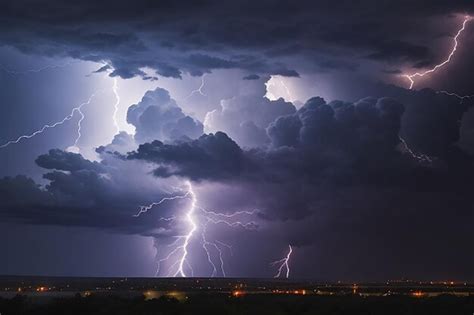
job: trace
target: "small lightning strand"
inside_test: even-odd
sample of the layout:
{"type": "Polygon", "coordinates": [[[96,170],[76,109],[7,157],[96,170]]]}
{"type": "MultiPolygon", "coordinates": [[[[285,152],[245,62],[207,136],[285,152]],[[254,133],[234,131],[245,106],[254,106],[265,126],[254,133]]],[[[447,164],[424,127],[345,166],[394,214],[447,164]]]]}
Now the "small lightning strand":
{"type": "Polygon", "coordinates": [[[187,259],[185,262],[185,263],[190,270],[191,272],[191,277],[195,276],[194,275],[194,271],[191,265],[187,259]]]}
{"type": "Polygon", "coordinates": [[[120,101],[120,97],[118,93],[118,82],[117,78],[114,78],[113,81],[114,81],[113,85],[112,90],[115,96],[116,100],[115,104],[114,105],[114,110],[112,118],[116,130],[116,134],[118,134],[120,131],[119,124],[118,126],[117,116],[119,108],[118,106],[121,100],[120,101]]]}
{"type": "Polygon", "coordinates": [[[465,16],[465,18],[462,24],[462,26],[454,37],[453,39],[454,43],[453,47],[450,53],[447,58],[442,62],[436,65],[432,68],[423,72],[417,72],[413,74],[404,74],[403,76],[407,78],[410,82],[409,90],[410,89],[412,89],[415,83],[415,82],[414,78],[418,77],[422,77],[428,74],[432,73],[436,71],[440,68],[449,63],[454,55],[457,49],[458,45],[458,38],[465,29],[467,22],[471,21],[473,17],[469,16],[465,16]]]}
{"type": "Polygon", "coordinates": [[[190,92],[190,94],[186,97],[183,99],[185,100],[189,99],[192,96],[197,93],[201,95],[202,96],[208,96],[201,90],[204,88],[205,84],[205,77],[207,74],[208,73],[204,73],[201,77],[201,83],[198,89],[196,89],[190,92]]]}
{"type": "Polygon", "coordinates": [[[218,247],[216,243],[213,243],[213,245],[215,248],[217,250],[220,263],[220,266],[223,277],[226,277],[226,274],[224,266],[224,262],[222,250],[218,247]]]}
{"type": "Polygon", "coordinates": [[[279,265],[277,274],[273,277],[275,278],[279,278],[282,274],[283,269],[285,268],[286,270],[286,278],[289,278],[290,272],[289,261],[291,257],[293,250],[291,245],[287,245],[289,246],[289,251],[286,256],[285,258],[275,261],[270,264],[272,266],[279,265]]]}
{"type": "Polygon", "coordinates": [[[247,223],[243,223],[240,221],[235,222],[231,222],[224,220],[209,219],[209,223],[210,222],[214,224],[218,224],[221,223],[226,225],[230,227],[243,227],[241,228],[252,230],[250,229],[255,229],[259,226],[253,221],[247,223]]]}
{"type": "Polygon", "coordinates": [[[432,163],[432,158],[427,155],[423,154],[418,154],[413,151],[407,144],[405,140],[401,137],[399,136],[400,143],[402,144],[403,150],[407,152],[415,159],[419,162],[421,163],[425,162],[428,163],[432,163]]]}
{"type": "Polygon", "coordinates": [[[202,239],[203,248],[207,255],[208,261],[211,266],[213,270],[211,277],[217,276],[217,268],[212,260],[210,252],[207,246],[212,246],[218,254],[219,261],[220,265],[220,269],[223,277],[226,277],[225,267],[223,255],[223,251],[221,249],[218,245],[225,247],[232,253],[232,246],[220,241],[216,240],[213,242],[208,241],[206,237],[207,228],[207,224],[212,221],[208,220],[203,226],[201,235],[202,239]]]}
{"type": "Polygon", "coordinates": [[[229,251],[231,256],[233,256],[233,247],[231,245],[221,242],[223,241],[216,240],[215,242],[218,244],[222,245],[222,246],[227,248],[229,251]]]}
{"type": "Polygon", "coordinates": [[[454,93],[446,91],[442,90],[444,91],[437,91],[436,93],[440,94],[444,94],[450,96],[458,98],[461,102],[461,104],[467,99],[474,98],[474,95],[464,95],[464,96],[454,93]]]}
{"type": "MultiPolygon", "coordinates": [[[[216,266],[212,260],[210,252],[207,246],[209,245],[213,245],[213,244],[208,241],[207,242],[206,235],[205,237],[206,231],[204,227],[201,234],[202,241],[202,245],[207,256],[208,261],[211,266],[213,270],[211,276],[211,277],[215,277],[217,274],[217,270],[216,266]]],[[[214,245],[214,246],[219,250],[215,244],[214,245]]],[[[224,273],[223,269],[222,267],[222,270],[224,273]]]]}
{"type": "Polygon", "coordinates": [[[84,120],[85,116],[83,112],[82,113],[81,108],[78,108],[78,112],[80,116],[80,119],[78,120],[77,127],[77,136],[74,143],[74,147],[78,148],[78,142],[79,142],[81,137],[82,137],[81,131],[82,127],[82,121],[84,120]]]}
{"type": "Polygon", "coordinates": [[[160,221],[171,222],[176,220],[176,216],[172,216],[170,217],[162,217],[158,220],[160,221]]]}
{"type": "Polygon", "coordinates": [[[203,208],[198,206],[198,208],[207,214],[210,215],[218,216],[219,217],[232,218],[238,215],[252,215],[256,214],[258,210],[248,211],[237,211],[230,214],[221,213],[209,210],[207,210],[203,208]]]}
{"type": "Polygon", "coordinates": [[[289,97],[288,101],[294,100],[293,99],[293,97],[289,89],[286,84],[285,84],[281,78],[279,80],[281,85],[285,88],[286,92],[289,97]]]}
{"type": "MultiPolygon", "coordinates": [[[[117,77],[113,76],[113,80],[112,93],[113,91],[115,97],[114,110],[112,117],[113,124],[115,128],[115,135],[119,134],[120,132],[120,128],[117,120],[117,116],[119,109],[118,105],[120,104],[121,100],[120,96],[118,92],[118,81],[117,77]]],[[[102,60],[103,68],[107,68],[106,70],[109,76],[115,71],[115,69],[108,61],[102,60]]]]}
{"type": "MultiPolygon", "coordinates": [[[[159,260],[157,266],[158,264],[157,269],[155,275],[156,276],[158,276],[160,274],[161,268],[161,264],[170,259],[177,253],[181,250],[181,247],[179,246],[175,248],[167,255],[167,256],[159,260]]],[[[173,246],[179,242],[183,237],[182,236],[178,236],[177,238],[176,236],[176,241],[169,245],[169,246],[173,246]]],[[[178,263],[178,260],[176,260],[176,262],[168,268],[171,269],[178,263]]],[[[168,276],[172,275],[170,274],[172,273],[168,273],[168,276]]]]}
{"type": "Polygon", "coordinates": [[[89,98],[88,101],[85,102],[72,109],[69,115],[65,116],[62,120],[55,122],[51,124],[46,124],[41,128],[28,135],[20,135],[17,139],[8,141],[2,145],[0,145],[0,149],[5,148],[12,144],[17,144],[24,139],[30,139],[44,132],[48,129],[51,129],[61,125],[68,121],[72,119],[76,111],[81,117],[78,122],[78,127],[77,131],[78,135],[75,140],[74,144],[77,145],[78,142],[81,136],[81,123],[84,118],[84,115],[81,110],[85,106],[91,103],[92,100],[98,92],[94,92],[89,98]]]}
{"type": "Polygon", "coordinates": [[[226,274],[224,266],[223,252],[222,251],[219,247],[218,244],[221,244],[226,247],[230,249],[230,250],[232,254],[232,247],[229,245],[219,241],[216,241],[216,243],[214,243],[214,245],[219,254],[219,257],[221,269],[224,278],[225,276],[226,278],[226,274]]]}
{"type": "Polygon", "coordinates": [[[36,69],[29,69],[21,71],[11,70],[0,64],[0,68],[5,72],[9,74],[14,76],[19,75],[23,75],[31,73],[38,73],[49,69],[53,69],[64,68],[78,62],[79,61],[73,62],[71,62],[73,61],[58,65],[49,65],[36,69]]]}

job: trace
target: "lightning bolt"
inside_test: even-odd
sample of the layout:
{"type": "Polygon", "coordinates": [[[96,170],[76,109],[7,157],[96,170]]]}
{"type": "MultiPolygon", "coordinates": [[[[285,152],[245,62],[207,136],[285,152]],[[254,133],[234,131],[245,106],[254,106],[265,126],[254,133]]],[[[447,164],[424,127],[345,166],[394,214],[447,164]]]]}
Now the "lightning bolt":
{"type": "Polygon", "coordinates": [[[423,77],[426,75],[433,73],[444,66],[450,62],[454,55],[457,50],[459,42],[458,41],[459,36],[460,36],[465,29],[468,22],[472,20],[472,16],[465,16],[461,27],[456,34],[453,39],[453,46],[448,56],[445,60],[438,64],[434,66],[434,67],[423,72],[417,72],[413,74],[404,74],[403,76],[409,80],[410,84],[409,89],[412,89],[415,83],[415,78],[419,77],[423,77]]]}
{"type": "MultiPolygon", "coordinates": [[[[439,69],[443,67],[451,61],[455,54],[458,48],[459,43],[458,38],[462,34],[466,27],[467,23],[473,19],[472,16],[465,16],[462,24],[460,28],[457,32],[453,39],[453,46],[449,54],[445,60],[431,68],[423,72],[417,72],[413,74],[404,74],[403,76],[409,80],[410,84],[408,89],[412,89],[415,83],[415,78],[422,77],[435,72],[439,69]]],[[[408,152],[413,158],[422,163],[432,163],[432,158],[427,155],[423,154],[418,154],[413,151],[407,144],[405,140],[401,137],[399,137],[402,147],[403,151],[408,152]]],[[[474,95],[466,95],[464,96],[446,91],[437,91],[438,94],[444,94],[450,96],[455,97],[459,99],[461,103],[468,99],[474,97],[474,95]]]]}
{"type": "Polygon", "coordinates": [[[139,211],[133,216],[138,217],[143,215],[152,209],[153,207],[161,205],[166,202],[181,199],[190,199],[191,203],[186,213],[181,219],[174,216],[167,218],[163,217],[159,220],[168,221],[183,220],[188,227],[186,234],[175,236],[175,240],[167,246],[170,249],[167,255],[158,260],[158,265],[155,276],[159,276],[162,271],[162,266],[165,262],[172,263],[165,272],[165,276],[176,277],[188,277],[188,270],[193,274],[194,272],[189,259],[190,251],[189,245],[193,240],[196,235],[200,235],[200,242],[203,250],[207,256],[207,260],[212,269],[211,277],[217,276],[219,271],[222,276],[226,277],[225,262],[224,263],[225,250],[228,250],[233,256],[232,246],[221,241],[217,240],[209,240],[206,235],[209,225],[223,224],[232,228],[238,227],[246,229],[254,229],[258,226],[256,222],[247,220],[243,221],[239,218],[253,215],[258,211],[237,211],[231,214],[223,213],[207,210],[197,204],[198,201],[192,185],[190,181],[185,181],[186,192],[169,197],[165,197],[158,201],[145,206],[140,206],[139,211]],[[218,261],[214,262],[213,257],[218,261]],[[200,230],[200,234],[196,233],[200,230]]]}
{"type": "Polygon", "coordinates": [[[78,143],[82,135],[81,133],[82,127],[82,123],[85,117],[84,113],[81,111],[81,107],[78,108],[78,112],[80,116],[80,117],[77,123],[77,136],[74,143],[73,148],[77,148],[78,151],[78,143]]]}
{"type": "Polygon", "coordinates": [[[293,250],[291,245],[287,245],[289,246],[289,250],[285,258],[275,261],[269,264],[272,266],[278,266],[277,272],[274,278],[278,278],[281,277],[284,268],[286,271],[285,277],[288,278],[289,278],[290,272],[289,261],[291,257],[293,250]]]}
{"type": "Polygon", "coordinates": [[[197,225],[194,219],[194,214],[196,206],[196,197],[191,184],[188,180],[187,184],[189,188],[188,191],[190,195],[191,199],[191,206],[189,210],[186,214],[186,219],[189,224],[191,228],[188,233],[184,237],[184,242],[182,246],[182,255],[179,260],[178,268],[174,275],[175,277],[177,276],[186,277],[186,274],[184,270],[184,264],[187,263],[187,257],[189,252],[188,247],[190,241],[193,235],[197,228],[197,225]]]}
{"type": "Polygon", "coordinates": [[[1,145],[0,144],[0,149],[5,148],[13,144],[17,144],[25,139],[30,139],[46,131],[46,130],[54,128],[61,125],[65,123],[73,118],[76,112],[80,115],[80,119],[78,121],[77,136],[73,145],[76,146],[81,136],[81,124],[84,117],[82,110],[83,107],[91,103],[92,100],[98,92],[96,92],[91,95],[87,101],[73,108],[70,113],[61,120],[50,124],[46,124],[41,128],[33,132],[34,133],[19,136],[17,139],[11,140],[1,145]]]}
{"type": "Polygon", "coordinates": [[[121,131],[120,130],[117,120],[117,114],[119,109],[118,106],[120,102],[120,97],[118,93],[118,82],[117,78],[114,78],[113,81],[114,81],[113,85],[112,90],[115,96],[116,100],[116,101],[114,104],[114,110],[112,118],[116,131],[115,133],[117,134],[121,131]]]}
{"type": "Polygon", "coordinates": [[[201,83],[198,89],[192,90],[189,95],[184,98],[184,100],[186,100],[193,96],[193,95],[197,93],[201,95],[202,96],[207,96],[203,91],[203,89],[205,85],[205,77],[207,74],[208,73],[204,73],[201,77],[201,83]]]}
{"type": "MultiPolygon", "coordinates": [[[[118,81],[117,77],[113,76],[113,82],[112,91],[115,97],[114,110],[112,117],[113,124],[115,128],[115,135],[120,133],[120,128],[117,120],[117,116],[119,109],[118,105],[120,104],[121,100],[120,96],[118,92],[118,81]]],[[[103,66],[102,68],[90,74],[98,73],[104,71],[108,74],[109,77],[115,70],[115,68],[111,65],[110,61],[102,60],[101,62],[103,66]],[[106,70],[101,70],[104,69],[106,70]]]]}

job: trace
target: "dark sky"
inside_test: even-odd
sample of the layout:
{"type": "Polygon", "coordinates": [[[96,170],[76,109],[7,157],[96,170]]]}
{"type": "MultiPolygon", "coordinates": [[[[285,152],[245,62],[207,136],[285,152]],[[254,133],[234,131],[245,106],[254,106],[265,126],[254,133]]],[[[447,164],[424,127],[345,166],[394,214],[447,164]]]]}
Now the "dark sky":
{"type": "Polygon", "coordinates": [[[449,61],[436,69],[453,52],[454,38],[469,15],[474,15],[473,1],[269,1],[115,1],[6,1],[0,2],[0,145],[14,141],[0,148],[0,255],[0,274],[82,275],[97,276],[199,276],[270,277],[277,274],[279,265],[270,263],[285,257],[291,244],[290,277],[326,280],[368,281],[404,278],[474,281],[474,198],[474,121],[472,75],[474,68],[471,53],[474,43],[474,21],[468,21],[457,38],[458,46],[449,61]],[[417,78],[412,89],[405,75],[435,70],[417,78]]]}

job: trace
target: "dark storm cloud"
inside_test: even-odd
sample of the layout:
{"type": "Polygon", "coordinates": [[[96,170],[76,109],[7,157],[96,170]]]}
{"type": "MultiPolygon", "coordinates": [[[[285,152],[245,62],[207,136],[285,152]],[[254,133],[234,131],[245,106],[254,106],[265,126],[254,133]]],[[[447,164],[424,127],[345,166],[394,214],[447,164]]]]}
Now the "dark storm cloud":
{"type": "Polygon", "coordinates": [[[428,47],[417,45],[412,44],[396,40],[391,40],[393,41],[381,42],[378,50],[368,55],[368,58],[376,60],[393,61],[391,60],[399,61],[400,56],[404,56],[410,60],[417,61],[417,66],[424,62],[427,67],[431,59],[430,52],[428,47]]]}
{"type": "Polygon", "coordinates": [[[192,141],[185,141],[177,144],[167,145],[159,141],[155,141],[140,145],[137,151],[128,156],[129,159],[138,159],[164,165],[155,170],[155,174],[159,177],[167,177],[176,175],[190,178],[194,180],[231,178],[239,176],[247,165],[242,151],[238,145],[224,133],[218,132],[215,134],[204,135],[197,139],[192,141]]]}
{"type": "Polygon", "coordinates": [[[464,144],[463,150],[470,150],[467,145],[469,134],[461,131],[469,129],[470,124],[469,119],[462,120],[466,113],[474,106],[474,100],[468,99],[461,101],[459,98],[429,89],[424,89],[419,91],[413,90],[408,90],[391,85],[378,84],[372,90],[371,94],[377,97],[389,96],[404,104],[405,111],[401,119],[401,127],[400,134],[410,145],[415,151],[422,152],[431,156],[444,158],[458,150],[459,145],[464,144]]]}
{"type": "Polygon", "coordinates": [[[159,236],[164,237],[171,229],[178,230],[171,223],[157,221],[161,215],[170,215],[182,208],[186,201],[170,205],[159,214],[151,213],[146,219],[133,217],[141,203],[148,202],[167,194],[158,189],[151,195],[146,193],[147,188],[140,188],[141,183],[145,182],[146,172],[142,173],[141,177],[136,177],[139,167],[131,167],[120,160],[106,159],[101,163],[87,161],[80,155],[55,149],[37,159],[38,165],[53,170],[43,175],[48,182],[47,186],[42,187],[26,176],[6,177],[0,180],[0,216],[4,222],[13,222],[45,225],[79,226],[92,227],[121,233],[159,236]]]}
{"type": "Polygon", "coordinates": [[[244,75],[243,80],[256,80],[260,79],[260,76],[255,74],[251,74],[249,75],[245,76],[244,75]]]}
{"type": "Polygon", "coordinates": [[[406,164],[407,160],[399,150],[400,141],[398,135],[400,127],[400,120],[404,110],[404,106],[390,98],[365,98],[353,104],[335,101],[327,105],[323,98],[315,97],[307,101],[303,107],[293,114],[279,117],[267,129],[273,146],[269,149],[258,149],[242,151],[233,140],[220,131],[214,135],[205,135],[195,141],[166,145],[158,141],[141,145],[135,153],[130,154],[130,159],[140,159],[155,163],[161,166],[156,174],[158,176],[178,175],[195,179],[225,179],[232,175],[253,178],[269,179],[284,182],[288,176],[296,178],[313,175],[315,180],[327,171],[330,179],[356,172],[364,173],[369,169],[382,171],[399,163],[406,164]],[[170,165],[171,173],[164,172],[163,165],[170,165]],[[383,162],[378,165],[374,162],[383,162]]]}
{"type": "MultiPolygon", "coordinates": [[[[321,98],[312,98],[294,114],[278,118],[266,129],[273,145],[268,149],[240,150],[232,140],[223,134],[208,135],[191,142],[167,145],[157,142],[140,146],[137,152],[131,154],[128,158],[145,160],[159,165],[154,174],[159,177],[174,175],[191,178],[195,180],[236,181],[248,189],[266,215],[275,218],[301,218],[332,207],[344,207],[355,199],[358,203],[354,208],[365,207],[362,196],[353,195],[356,190],[367,198],[384,202],[383,194],[406,194],[413,200],[417,199],[416,192],[421,189],[435,198],[444,188],[449,195],[454,190],[466,199],[459,203],[467,207],[460,211],[466,211],[470,203],[465,184],[473,180],[472,161],[461,152],[457,152],[455,162],[443,159],[445,155],[438,154],[440,160],[428,166],[421,165],[404,149],[398,135],[405,106],[390,98],[366,98],[354,103],[348,103],[336,101],[328,104],[321,98]]],[[[440,133],[449,132],[441,127],[440,133]]],[[[433,209],[433,211],[445,211],[445,209],[433,209]]],[[[394,208],[399,206],[394,202],[394,208]]]]}
{"type": "MultiPolygon", "coordinates": [[[[398,271],[391,259],[403,264],[415,261],[421,264],[433,264],[424,272],[434,274],[447,260],[438,258],[447,254],[457,258],[460,273],[466,275],[473,257],[465,250],[473,245],[469,236],[473,221],[472,210],[473,201],[470,189],[474,183],[474,161],[459,150],[454,150],[456,139],[444,125],[431,135],[431,144],[440,142],[435,161],[428,165],[420,163],[403,148],[398,136],[405,109],[402,104],[390,98],[366,98],[354,103],[336,101],[328,104],[321,98],[314,97],[294,114],[278,118],[266,129],[273,145],[267,149],[238,150],[237,146],[224,134],[203,136],[202,140],[165,146],[160,143],[144,144],[128,158],[142,159],[159,165],[154,175],[158,177],[173,175],[227,183],[231,187],[240,187],[243,196],[259,209],[261,218],[273,222],[283,221],[281,234],[285,235],[287,242],[297,247],[315,246],[322,267],[332,271],[331,265],[343,258],[358,268],[358,273],[367,271],[367,256],[387,262],[385,270],[398,271]],[[204,161],[218,161],[226,163],[224,168],[204,161]],[[207,139],[213,139],[212,150],[206,145],[207,139]],[[432,263],[435,258],[441,263],[432,263]],[[417,249],[424,251],[421,256],[417,249]],[[214,141],[216,136],[222,141],[214,141]]],[[[421,91],[410,97],[445,108],[433,101],[433,91],[421,91]]],[[[455,113],[460,109],[455,107],[445,111],[455,113]]],[[[414,132],[422,133],[426,126],[422,126],[414,132]]],[[[444,112],[435,110],[434,118],[444,112]]]]}
{"type": "Polygon", "coordinates": [[[0,7],[0,23],[3,27],[0,37],[5,45],[11,45],[25,52],[47,55],[70,56],[75,58],[100,62],[105,60],[110,61],[115,70],[112,74],[126,78],[145,75],[139,68],[150,67],[159,75],[179,78],[184,71],[196,76],[217,69],[240,68],[256,74],[279,74],[285,76],[298,76],[300,71],[318,71],[330,69],[354,69],[365,57],[382,62],[408,62],[415,66],[433,64],[433,54],[429,48],[419,43],[413,31],[415,24],[424,38],[439,36],[441,31],[430,22],[430,18],[473,11],[473,4],[465,1],[438,1],[427,6],[421,1],[368,1],[356,2],[300,1],[296,3],[285,1],[238,1],[228,2],[205,0],[189,2],[181,1],[168,1],[157,3],[136,0],[133,5],[125,1],[78,1],[66,4],[60,1],[3,1],[0,7]],[[398,22],[403,16],[403,23],[398,22]]]}
{"type": "Polygon", "coordinates": [[[51,197],[45,192],[40,190],[38,185],[31,179],[22,175],[14,177],[5,177],[0,180],[0,189],[4,205],[13,205],[17,206],[18,202],[20,204],[26,205],[30,203],[47,203],[51,197]],[[20,202],[18,201],[23,200],[20,202]]]}
{"type": "MultiPolygon", "coordinates": [[[[379,207],[399,208],[410,200],[420,208],[428,207],[436,213],[445,211],[446,203],[453,193],[460,198],[455,204],[456,210],[466,214],[472,203],[468,190],[474,177],[472,160],[456,146],[460,131],[454,132],[454,127],[462,114],[459,103],[450,105],[451,99],[428,90],[407,93],[406,97],[414,108],[410,109],[391,98],[364,98],[354,103],[335,101],[327,103],[320,97],[311,98],[298,110],[276,116],[266,129],[271,144],[268,148],[243,149],[224,133],[206,134],[194,140],[184,138],[170,143],[155,141],[140,145],[136,151],[126,154],[136,147],[133,138],[125,133],[117,134],[112,143],[97,150],[104,160],[100,163],[87,160],[78,154],[55,149],[35,160],[39,166],[52,171],[43,175],[49,182],[45,189],[24,177],[2,179],[3,215],[46,223],[53,219],[55,224],[67,224],[93,226],[145,234],[155,227],[147,223],[130,221],[130,213],[149,198],[131,184],[134,177],[140,183],[149,169],[137,177],[137,163],[144,161],[155,166],[153,173],[157,179],[176,176],[193,180],[227,183],[242,187],[257,208],[262,209],[261,217],[273,220],[298,220],[319,214],[332,220],[334,211],[339,216],[352,216],[345,207],[350,204],[356,209],[365,209],[368,216],[379,207]],[[417,136],[425,146],[414,146],[413,150],[428,154],[436,159],[429,165],[420,164],[404,149],[398,137],[403,119],[407,114],[413,116],[404,119],[428,119],[429,123],[416,123],[407,132],[407,143],[417,143],[417,136]],[[442,207],[434,207],[432,202],[422,204],[427,195],[439,201],[442,207]],[[423,130],[434,123],[438,125],[438,130],[428,133],[423,130]],[[424,111],[424,103],[434,108],[430,111],[424,111]],[[443,123],[437,119],[442,116],[449,117],[443,123]],[[127,182],[116,182],[117,178],[127,178],[127,182]],[[389,199],[390,205],[381,205],[389,199]],[[22,201],[21,195],[29,196],[22,201]]],[[[165,94],[158,94],[169,101],[165,94]]]]}
{"type": "Polygon", "coordinates": [[[474,155],[474,107],[471,107],[469,111],[463,116],[463,119],[461,123],[461,135],[459,144],[461,147],[472,155],[474,155]]]}
{"type": "Polygon", "coordinates": [[[282,116],[278,118],[268,126],[267,131],[268,135],[271,140],[273,146],[277,147],[286,146],[290,147],[296,145],[299,139],[299,133],[302,126],[301,121],[298,116],[282,116]]]}
{"type": "Polygon", "coordinates": [[[237,67],[237,63],[232,61],[206,55],[202,54],[194,54],[189,57],[189,63],[194,65],[198,68],[207,69],[226,69],[233,68],[237,67]]]}
{"type": "Polygon", "coordinates": [[[106,72],[111,69],[110,65],[106,65],[104,66],[103,66],[95,71],[93,72],[95,73],[99,73],[106,72]]]}
{"type": "Polygon", "coordinates": [[[102,166],[97,162],[92,162],[84,158],[78,154],[67,152],[57,149],[51,149],[48,154],[41,155],[36,159],[36,163],[41,167],[47,169],[51,169],[65,171],[90,170],[99,172],[103,170],[102,166]]]}

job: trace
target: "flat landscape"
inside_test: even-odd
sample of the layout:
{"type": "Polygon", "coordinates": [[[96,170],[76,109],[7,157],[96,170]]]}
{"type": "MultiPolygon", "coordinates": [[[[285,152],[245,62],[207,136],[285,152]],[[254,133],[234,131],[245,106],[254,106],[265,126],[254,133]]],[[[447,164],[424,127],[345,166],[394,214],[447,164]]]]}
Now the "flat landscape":
{"type": "Polygon", "coordinates": [[[90,278],[48,277],[26,277],[6,276],[0,278],[0,311],[2,315],[39,314],[187,314],[191,313],[226,314],[470,314],[474,306],[474,285],[467,283],[445,282],[418,282],[406,280],[388,281],[384,283],[324,283],[313,281],[295,281],[272,279],[202,278],[90,278]]]}

